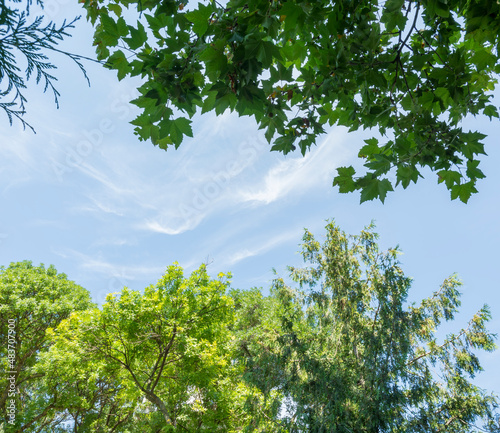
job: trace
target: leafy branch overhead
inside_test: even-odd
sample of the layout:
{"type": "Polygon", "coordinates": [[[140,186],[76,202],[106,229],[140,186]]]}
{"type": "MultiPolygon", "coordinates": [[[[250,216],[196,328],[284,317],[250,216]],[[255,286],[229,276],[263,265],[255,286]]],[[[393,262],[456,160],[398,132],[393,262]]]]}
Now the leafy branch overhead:
{"type": "Polygon", "coordinates": [[[476,182],[485,176],[478,167],[478,157],[484,153],[481,133],[463,129],[462,122],[467,115],[498,117],[497,108],[490,103],[499,67],[500,4],[487,0],[388,0],[328,1],[230,0],[224,5],[214,0],[192,5],[184,1],[85,0],[88,17],[95,26],[94,41],[99,59],[107,61],[108,67],[117,70],[119,80],[129,76],[142,76],[145,80],[139,89],[141,95],[132,102],[144,110],[133,122],[139,137],[165,149],[172,145],[177,148],[185,136],[193,136],[189,119],[198,110],[220,114],[227,110],[254,117],[274,150],[286,154],[297,149],[304,155],[329,125],[344,125],[351,131],[375,127],[384,139],[368,139],[358,154],[365,166],[364,173],[357,174],[352,167],[339,168],[334,183],[342,193],[361,190],[361,201],[384,198],[399,183],[405,188],[416,182],[425,168],[432,170],[451,192],[451,197],[466,202],[476,190],[476,182]],[[138,14],[133,20],[130,13],[122,14],[124,8],[137,9],[138,14]]]}
{"type": "MultiPolygon", "coordinates": [[[[59,27],[54,22],[44,23],[44,17],[40,16],[30,19],[30,7],[33,2],[29,0],[24,11],[16,7],[9,7],[8,3],[20,3],[14,0],[0,0],[0,109],[4,111],[11,125],[16,117],[22,123],[23,127],[27,126],[34,131],[33,127],[24,120],[23,116],[26,112],[26,98],[23,93],[27,87],[27,81],[34,77],[36,84],[42,84],[45,91],[49,90],[53,95],[55,102],[58,108],[60,94],[55,85],[56,78],[52,72],[57,68],[48,57],[48,53],[59,53],[68,57],[76,63],[90,84],[83,65],[81,61],[84,57],[60,50],[56,47],[65,38],[71,35],[67,32],[73,28],[78,17],[69,22],[64,21],[59,27]],[[26,63],[26,68],[23,75],[20,67],[26,63]]],[[[42,0],[36,0],[36,5],[43,8],[42,0]]]]}

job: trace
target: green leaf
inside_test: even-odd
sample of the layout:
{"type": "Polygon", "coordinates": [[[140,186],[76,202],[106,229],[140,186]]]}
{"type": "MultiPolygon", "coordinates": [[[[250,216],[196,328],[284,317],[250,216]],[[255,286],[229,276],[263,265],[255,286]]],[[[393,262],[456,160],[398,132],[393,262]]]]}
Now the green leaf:
{"type": "Polygon", "coordinates": [[[281,60],[281,55],[279,51],[272,42],[266,41],[259,45],[256,57],[262,64],[264,68],[267,68],[273,63],[274,59],[281,60]]]}
{"type": "Polygon", "coordinates": [[[191,137],[193,137],[193,132],[191,126],[192,122],[188,119],[180,117],[170,121],[169,135],[176,149],[181,144],[184,135],[191,137]]]}
{"type": "Polygon", "coordinates": [[[208,29],[209,24],[209,20],[213,12],[213,7],[209,4],[204,6],[202,3],[198,3],[198,8],[185,14],[187,19],[193,24],[193,32],[199,36],[203,36],[208,29]]]}
{"type": "Polygon", "coordinates": [[[433,106],[434,96],[435,95],[431,92],[430,91],[423,93],[420,97],[418,101],[422,108],[428,111],[431,111],[433,106]]]}
{"type": "Polygon", "coordinates": [[[293,144],[295,140],[295,136],[291,135],[293,134],[289,134],[287,135],[281,136],[276,139],[274,144],[271,148],[271,151],[279,151],[286,155],[287,154],[292,151],[295,150],[295,145],[293,144]]]}
{"type": "Polygon", "coordinates": [[[409,165],[399,165],[396,172],[397,180],[397,184],[401,183],[405,189],[409,186],[410,182],[416,183],[418,179],[419,175],[419,171],[417,170],[415,166],[409,165]]]}
{"type": "Polygon", "coordinates": [[[478,167],[480,163],[480,161],[474,160],[468,160],[467,163],[467,168],[466,172],[467,176],[471,179],[479,179],[486,178],[484,174],[478,167]]]}
{"type": "Polygon", "coordinates": [[[387,80],[383,73],[379,70],[373,69],[368,70],[368,71],[366,76],[368,84],[374,86],[378,89],[382,89],[386,88],[387,84],[387,80]]]}
{"type": "Polygon", "coordinates": [[[434,92],[434,93],[437,97],[441,99],[441,100],[445,106],[445,107],[449,106],[453,104],[453,101],[447,88],[442,87],[438,87],[434,92]]]}
{"type": "Polygon", "coordinates": [[[132,71],[129,63],[125,57],[124,53],[120,49],[112,54],[108,59],[108,64],[110,64],[110,67],[117,70],[118,79],[121,80],[128,74],[132,71]]]}
{"type": "Polygon", "coordinates": [[[490,118],[490,120],[494,117],[499,118],[499,114],[497,109],[498,108],[492,105],[487,105],[484,109],[482,113],[490,118]]]}
{"type": "Polygon", "coordinates": [[[387,173],[392,167],[393,162],[390,158],[383,154],[373,154],[372,158],[369,159],[364,165],[368,168],[372,170],[374,174],[378,176],[378,175],[387,173]]]}
{"type": "Polygon", "coordinates": [[[220,97],[218,94],[216,101],[215,102],[215,111],[218,115],[222,114],[228,109],[233,110],[235,106],[238,101],[234,93],[233,93],[229,91],[221,95],[220,97]]]}
{"type": "Polygon", "coordinates": [[[303,14],[303,9],[299,5],[294,2],[289,1],[283,3],[283,7],[279,11],[280,15],[284,21],[285,27],[285,31],[296,30],[298,26],[299,20],[303,14]]]}
{"type": "Polygon", "coordinates": [[[403,30],[407,19],[402,13],[404,2],[404,0],[387,0],[384,7],[383,13],[381,18],[381,22],[385,24],[385,28],[387,32],[392,32],[397,26],[401,30],[403,30]]]}
{"type": "Polygon", "coordinates": [[[141,140],[148,140],[151,136],[151,128],[152,124],[150,118],[147,113],[142,113],[134,119],[131,124],[138,126],[134,130],[136,134],[138,134],[141,140]]]}
{"type": "Polygon", "coordinates": [[[361,148],[358,154],[358,157],[363,158],[370,158],[370,156],[379,153],[381,149],[379,148],[378,144],[378,140],[375,138],[369,138],[371,139],[366,139],[363,141],[367,144],[361,148]]]}
{"type": "Polygon", "coordinates": [[[121,16],[122,9],[120,5],[119,4],[112,3],[108,4],[108,10],[109,10],[115,13],[116,16],[119,17],[121,16]]]}
{"type": "Polygon", "coordinates": [[[205,62],[206,74],[211,81],[215,82],[222,76],[226,75],[228,68],[228,60],[224,52],[225,46],[225,42],[222,40],[218,40],[220,41],[206,45],[199,55],[199,59],[205,62]]]}
{"type": "Polygon", "coordinates": [[[117,37],[119,36],[118,28],[116,22],[107,14],[100,14],[100,19],[103,31],[109,34],[110,36],[117,37]]]}
{"type": "Polygon", "coordinates": [[[202,106],[202,114],[206,112],[209,112],[215,107],[216,103],[217,92],[215,91],[211,91],[210,93],[209,91],[207,96],[204,100],[202,106]]]}
{"type": "Polygon", "coordinates": [[[143,46],[147,42],[148,38],[147,32],[145,30],[144,26],[138,20],[136,26],[128,26],[130,37],[128,38],[122,38],[127,44],[131,50],[135,50],[143,46]]]}
{"type": "Polygon", "coordinates": [[[447,6],[446,1],[442,2],[438,0],[439,1],[436,1],[434,6],[436,15],[437,15],[443,18],[448,18],[450,14],[450,11],[448,5],[447,6]]]}
{"type": "Polygon", "coordinates": [[[339,193],[346,193],[351,192],[357,189],[356,184],[353,178],[355,173],[355,169],[351,166],[347,167],[341,167],[337,168],[338,175],[334,179],[333,186],[339,186],[339,193]]]}
{"type": "Polygon", "coordinates": [[[494,66],[497,61],[497,57],[487,49],[482,48],[475,51],[473,57],[472,55],[472,60],[477,67],[477,70],[481,72],[494,66]]]}
{"type": "Polygon", "coordinates": [[[451,199],[453,200],[459,198],[463,203],[467,203],[473,193],[477,193],[477,189],[475,187],[474,181],[470,181],[463,184],[455,185],[451,188],[451,199]]]}
{"type": "Polygon", "coordinates": [[[485,154],[484,148],[484,144],[478,141],[486,137],[484,136],[486,135],[475,132],[470,132],[466,133],[463,133],[462,136],[465,143],[463,147],[462,146],[462,151],[465,157],[469,159],[474,159],[474,155],[485,154]]]}
{"type": "Polygon", "coordinates": [[[367,179],[366,185],[361,188],[361,194],[360,203],[378,198],[384,203],[388,191],[393,191],[392,185],[388,179],[380,180],[376,178],[371,179],[367,179]]]}
{"type": "Polygon", "coordinates": [[[287,44],[281,48],[282,57],[290,61],[289,62],[298,66],[306,59],[307,55],[307,49],[304,44],[300,41],[295,41],[292,43],[287,44]]]}
{"type": "Polygon", "coordinates": [[[387,0],[385,3],[384,8],[384,12],[390,13],[399,12],[403,9],[404,1],[405,0],[387,0]]]}
{"type": "Polygon", "coordinates": [[[129,31],[128,27],[124,18],[120,16],[117,21],[117,27],[118,35],[121,37],[128,35],[129,31]]]}
{"type": "Polygon", "coordinates": [[[149,14],[144,14],[145,17],[148,23],[149,27],[154,34],[158,34],[159,31],[168,27],[170,22],[170,18],[167,15],[163,14],[158,14],[158,13],[154,16],[153,16],[149,14]]]}
{"type": "Polygon", "coordinates": [[[447,188],[451,190],[455,185],[460,184],[461,178],[462,180],[462,176],[459,172],[451,170],[442,170],[437,173],[438,175],[438,183],[442,183],[443,182],[446,184],[447,188]]]}
{"type": "Polygon", "coordinates": [[[264,117],[259,128],[260,129],[266,128],[265,137],[270,144],[275,134],[277,129],[283,126],[283,123],[279,116],[269,112],[266,116],[265,114],[264,117]]]}

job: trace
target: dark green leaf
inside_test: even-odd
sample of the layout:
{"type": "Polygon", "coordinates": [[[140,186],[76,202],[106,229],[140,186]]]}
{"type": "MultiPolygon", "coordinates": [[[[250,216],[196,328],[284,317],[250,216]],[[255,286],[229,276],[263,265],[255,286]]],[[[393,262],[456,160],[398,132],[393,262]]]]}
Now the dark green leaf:
{"type": "Polygon", "coordinates": [[[209,25],[209,20],[213,12],[213,7],[209,4],[204,6],[202,3],[198,3],[198,8],[192,11],[185,13],[187,18],[193,25],[193,32],[199,36],[203,36],[207,30],[209,25]]]}

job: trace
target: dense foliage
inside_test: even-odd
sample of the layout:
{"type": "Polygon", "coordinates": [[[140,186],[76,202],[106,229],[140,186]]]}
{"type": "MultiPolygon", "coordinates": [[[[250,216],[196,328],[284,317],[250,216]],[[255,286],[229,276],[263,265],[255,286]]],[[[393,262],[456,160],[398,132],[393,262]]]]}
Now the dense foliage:
{"type": "Polygon", "coordinates": [[[475,350],[480,349],[489,351],[495,348],[493,335],[486,330],[485,324],[491,317],[486,305],[460,331],[444,336],[437,330],[442,322],[453,320],[460,304],[458,288],[460,284],[455,276],[446,279],[439,290],[419,304],[407,305],[406,298],[412,281],[403,274],[397,259],[397,250],[379,252],[375,235],[369,228],[359,236],[349,237],[333,224],[326,226],[326,240],[322,246],[307,230],[304,236],[302,255],[308,266],[304,268],[290,268],[290,279],[299,285],[295,289],[282,278],[275,279],[270,296],[264,297],[258,290],[237,292],[236,296],[239,320],[236,328],[240,343],[240,357],[246,361],[248,379],[259,388],[267,398],[277,398],[286,408],[277,424],[286,432],[344,433],[351,432],[453,432],[500,431],[497,414],[498,400],[477,387],[471,380],[481,369],[475,350]]]}
{"type": "MultiPolygon", "coordinates": [[[[37,84],[41,83],[45,91],[49,90],[53,94],[56,105],[59,106],[59,93],[55,86],[57,78],[53,75],[53,71],[56,67],[49,58],[48,53],[60,53],[72,59],[79,67],[86,77],[85,69],[80,61],[80,56],[57,49],[58,44],[66,37],[71,36],[68,32],[74,25],[76,18],[69,22],[65,21],[59,26],[51,21],[46,23],[42,14],[34,18],[30,14],[30,7],[33,8],[31,0],[26,1],[25,8],[19,8],[19,1],[11,0],[0,0],[0,107],[6,114],[10,123],[16,118],[21,121],[24,127],[28,126],[33,129],[23,118],[26,111],[26,104],[27,100],[24,94],[28,81],[33,77],[37,84]],[[21,71],[25,66],[25,73],[21,71]]],[[[43,0],[36,0],[36,6],[43,8],[43,0]]]]}
{"type": "Polygon", "coordinates": [[[2,371],[0,378],[0,422],[7,432],[35,432],[44,431],[57,432],[56,427],[65,419],[62,415],[68,402],[61,398],[60,390],[62,385],[51,387],[46,380],[46,372],[38,370],[40,357],[49,350],[50,344],[46,332],[49,328],[55,328],[72,313],[92,307],[89,292],[68,279],[65,274],[58,273],[54,267],[34,266],[30,261],[12,263],[8,268],[0,268],[0,363],[2,371]],[[15,409],[15,421],[7,416],[7,409],[13,399],[15,409]]]}
{"type": "Polygon", "coordinates": [[[184,136],[192,136],[191,118],[197,111],[221,113],[228,109],[254,118],[272,145],[271,149],[286,154],[298,148],[304,154],[329,125],[344,125],[351,131],[375,127],[379,134],[360,147],[359,156],[364,162],[365,172],[357,176],[354,167],[340,167],[334,181],[341,192],[361,190],[361,201],[378,198],[384,201],[386,194],[399,184],[405,188],[420,177],[424,168],[430,168],[451,192],[451,198],[466,202],[476,190],[476,181],[484,177],[479,167],[479,156],[485,154],[481,133],[463,129],[462,122],[468,115],[498,117],[497,108],[490,102],[499,67],[500,3],[488,0],[356,0],[342,1],[320,0],[252,0],[206,1],[193,5],[186,0],[84,0],[84,5],[95,28],[94,40],[98,56],[123,79],[127,75],[144,77],[139,97],[132,102],[144,111],[132,122],[139,137],[163,148],[180,145],[184,136]]]}
{"type": "Polygon", "coordinates": [[[222,274],[215,280],[210,279],[204,266],[185,279],[179,265],[172,265],[157,285],[146,288],[144,294],[124,288],[118,295],[109,295],[101,308],[74,314],[50,334],[54,343],[50,353],[44,358],[41,367],[55,388],[61,383],[75,384],[67,388],[67,400],[72,402],[68,410],[76,432],[195,432],[199,431],[224,432],[236,432],[249,422],[250,413],[244,408],[247,398],[253,397],[253,391],[241,381],[242,368],[232,362],[234,345],[229,329],[234,317],[233,302],[227,295],[226,275],[222,274]]]}
{"type": "Polygon", "coordinates": [[[67,433],[177,433],[184,432],[371,433],[500,431],[497,397],[477,387],[472,380],[481,370],[477,350],[494,350],[494,337],[485,327],[491,315],[486,305],[460,330],[445,336],[439,328],[444,321],[452,321],[460,306],[457,277],[447,278],[438,291],[420,303],[408,305],[407,296],[412,281],[403,274],[397,259],[398,250],[379,251],[372,228],[365,229],[359,236],[348,236],[329,222],[323,246],[306,230],[302,252],[307,268],[290,268],[290,279],[275,278],[268,296],[256,288],[243,291],[230,288],[228,274],[210,278],[204,265],[186,277],[178,264],[171,265],[157,284],[139,292],[125,288],[108,296],[100,308],[91,304],[87,292],[51,268],[35,267],[28,262],[14,264],[0,272],[0,336],[5,340],[14,322],[16,343],[15,363],[2,345],[0,361],[5,371],[15,368],[15,422],[9,424],[7,408],[10,374],[0,380],[2,422],[5,432],[67,433]]]}

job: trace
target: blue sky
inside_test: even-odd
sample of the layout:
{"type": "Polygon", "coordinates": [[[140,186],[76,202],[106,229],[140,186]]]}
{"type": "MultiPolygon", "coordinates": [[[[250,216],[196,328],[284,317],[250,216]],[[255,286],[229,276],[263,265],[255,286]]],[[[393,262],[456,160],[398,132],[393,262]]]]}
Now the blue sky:
{"type": "MultiPolygon", "coordinates": [[[[10,127],[5,116],[0,115],[0,264],[29,259],[36,263],[51,264],[91,292],[96,302],[125,285],[138,290],[156,281],[171,262],[178,261],[188,272],[209,260],[211,273],[232,271],[234,287],[245,289],[254,286],[269,288],[273,267],[283,276],[287,265],[300,265],[299,246],[305,226],[321,239],[326,219],[334,219],[347,232],[355,234],[374,219],[383,249],[400,244],[404,271],[415,280],[409,299],[415,302],[432,293],[446,277],[455,272],[463,279],[463,308],[451,330],[462,326],[486,302],[494,316],[488,328],[500,334],[500,298],[498,286],[500,231],[499,219],[500,151],[497,145],[498,122],[472,118],[468,126],[488,134],[482,170],[488,177],[477,185],[480,192],[466,205],[450,200],[448,191],[430,173],[415,186],[389,194],[385,204],[376,201],[359,205],[359,194],[341,195],[331,185],[336,166],[356,163],[356,155],[369,133],[348,133],[342,128],[332,128],[305,157],[272,153],[253,120],[226,114],[217,118],[211,115],[194,118],[194,138],[186,140],[177,151],[162,151],[148,142],[139,142],[129,122],[137,112],[128,101],[134,97],[137,80],[117,81],[115,73],[86,62],[92,85],[89,89],[78,68],[62,57],[57,57],[61,109],[55,109],[51,95],[32,85],[28,94],[28,121],[36,128],[36,136],[17,123],[10,127]]],[[[500,378],[496,373],[500,358],[499,352],[480,356],[486,371],[476,379],[479,385],[500,394],[500,378]]],[[[64,48],[93,57],[90,27],[82,18],[64,48]]],[[[57,21],[82,13],[67,1],[46,1],[48,17],[57,21]]]]}

